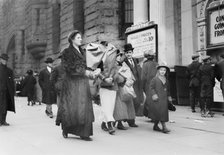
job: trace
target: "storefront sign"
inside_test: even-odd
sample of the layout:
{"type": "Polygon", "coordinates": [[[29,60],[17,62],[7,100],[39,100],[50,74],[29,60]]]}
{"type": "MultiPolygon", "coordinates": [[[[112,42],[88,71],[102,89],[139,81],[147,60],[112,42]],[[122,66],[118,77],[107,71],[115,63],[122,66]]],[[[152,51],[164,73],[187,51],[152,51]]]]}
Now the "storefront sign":
{"type": "Polygon", "coordinates": [[[224,9],[219,9],[217,10],[209,11],[209,31],[208,46],[212,46],[217,45],[224,44],[224,9]]]}
{"type": "Polygon", "coordinates": [[[134,48],[134,52],[133,57],[137,58],[141,58],[144,57],[144,52],[146,51],[150,51],[152,53],[157,54],[157,25],[153,25],[155,26],[146,27],[146,28],[134,31],[127,34],[127,43],[131,43],[134,48]]]}

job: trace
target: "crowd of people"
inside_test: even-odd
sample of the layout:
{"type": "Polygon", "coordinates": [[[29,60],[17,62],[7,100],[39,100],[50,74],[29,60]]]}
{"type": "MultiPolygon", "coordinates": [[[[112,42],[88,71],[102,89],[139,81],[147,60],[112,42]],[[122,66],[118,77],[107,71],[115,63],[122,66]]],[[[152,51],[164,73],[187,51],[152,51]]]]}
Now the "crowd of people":
{"type": "Polygon", "coordinates": [[[219,62],[215,63],[211,61],[211,57],[206,55],[201,57],[202,61],[202,63],[199,62],[199,56],[198,54],[194,54],[193,56],[192,54],[192,63],[187,66],[187,74],[189,78],[189,83],[190,101],[191,109],[193,113],[196,112],[195,107],[199,103],[201,115],[203,117],[211,117],[215,116],[211,109],[213,105],[213,94],[214,96],[213,88],[215,85],[215,81],[216,79],[221,82],[220,88],[221,88],[223,95],[224,95],[223,82],[224,70],[223,71],[224,65],[224,54],[219,55],[219,62]]]}
{"type": "MultiPolygon", "coordinates": [[[[118,50],[115,46],[110,43],[103,41],[97,44],[93,43],[88,44],[85,51],[81,48],[82,42],[82,35],[78,30],[74,30],[69,34],[68,39],[69,46],[62,51],[58,57],[60,61],[58,65],[53,67],[54,60],[50,57],[45,60],[46,67],[38,73],[33,74],[33,70],[28,70],[23,82],[22,94],[26,94],[28,101],[28,105],[33,105],[36,101],[45,104],[46,108],[45,112],[48,117],[53,118],[52,104],[57,104],[58,110],[56,116],[56,125],[61,126],[63,138],[67,138],[70,133],[78,136],[83,140],[90,141],[93,134],[93,125],[94,119],[93,104],[93,100],[96,96],[100,96],[99,102],[103,114],[102,118],[101,129],[106,132],[112,135],[116,132],[115,128],[122,130],[127,130],[123,123],[135,128],[138,126],[135,120],[136,116],[145,116],[151,119],[154,124],[153,130],[163,133],[168,133],[171,131],[165,125],[169,120],[168,105],[172,100],[170,93],[170,88],[168,78],[168,74],[170,71],[165,62],[158,64],[155,60],[155,53],[148,51],[144,53],[145,59],[142,66],[137,60],[133,58],[133,49],[132,44],[125,44],[123,50],[118,50]],[[93,96],[90,89],[90,80],[92,80],[95,86],[97,91],[93,96]],[[41,90],[42,96],[41,100],[39,91],[34,90],[41,90]],[[162,129],[158,126],[160,122],[162,129]]],[[[200,95],[201,110],[203,115],[212,114],[210,110],[212,102],[212,88],[214,85],[215,72],[213,67],[210,62],[210,57],[203,57],[203,64],[198,63],[198,54],[191,57],[193,61],[188,67],[188,73],[190,80],[190,99],[192,112],[195,112],[195,105],[200,95]]],[[[7,110],[15,112],[14,99],[14,90],[13,71],[6,66],[8,58],[7,53],[0,56],[1,63],[0,64],[0,100],[2,101],[0,105],[0,126],[9,125],[6,121],[7,110]]],[[[223,79],[219,74],[218,79],[223,79]]],[[[216,66],[224,65],[220,63],[216,66]]]]}

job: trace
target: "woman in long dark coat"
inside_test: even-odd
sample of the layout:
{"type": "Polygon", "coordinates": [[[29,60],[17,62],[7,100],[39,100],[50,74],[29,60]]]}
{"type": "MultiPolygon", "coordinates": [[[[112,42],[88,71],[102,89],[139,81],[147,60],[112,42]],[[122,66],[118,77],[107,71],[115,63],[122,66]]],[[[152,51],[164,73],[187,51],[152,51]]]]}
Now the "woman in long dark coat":
{"type": "Polygon", "coordinates": [[[88,77],[93,77],[97,74],[87,70],[86,63],[85,55],[80,47],[82,39],[80,31],[75,30],[68,36],[68,40],[70,44],[68,48],[64,49],[61,56],[61,64],[65,71],[65,75],[62,81],[62,87],[60,97],[60,104],[58,105],[60,110],[59,112],[61,117],[61,124],[64,138],[67,138],[68,134],[73,134],[79,136],[84,140],[93,140],[89,137],[93,134],[93,128],[92,124],[94,120],[94,116],[89,84],[88,77]]]}
{"type": "Polygon", "coordinates": [[[27,73],[28,74],[25,78],[24,83],[23,93],[24,92],[28,98],[28,106],[31,104],[33,106],[35,102],[34,101],[34,97],[35,93],[34,95],[35,90],[34,92],[36,81],[35,77],[33,76],[33,72],[32,70],[28,70],[27,73]]]}
{"type": "Polygon", "coordinates": [[[168,122],[169,118],[168,111],[168,101],[171,101],[172,99],[169,92],[169,85],[168,80],[167,80],[165,75],[166,73],[169,69],[167,66],[163,65],[159,65],[157,68],[158,71],[157,74],[152,80],[150,84],[150,90],[152,94],[151,98],[152,100],[151,104],[149,104],[149,115],[152,120],[153,120],[154,124],[153,130],[156,131],[162,131],[163,133],[167,133],[171,131],[168,129],[167,128],[165,122],[168,122]],[[162,126],[162,130],[159,128],[158,123],[161,122],[162,126]]]}

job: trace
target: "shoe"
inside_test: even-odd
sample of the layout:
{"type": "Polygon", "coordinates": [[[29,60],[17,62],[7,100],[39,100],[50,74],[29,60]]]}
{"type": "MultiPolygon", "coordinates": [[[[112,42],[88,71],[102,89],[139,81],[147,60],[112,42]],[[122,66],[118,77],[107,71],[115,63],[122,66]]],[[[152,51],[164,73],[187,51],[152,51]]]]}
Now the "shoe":
{"type": "Polygon", "coordinates": [[[128,129],[123,126],[118,125],[117,128],[117,129],[122,130],[126,130],[128,129]]]}
{"type": "Polygon", "coordinates": [[[35,105],[35,102],[33,101],[31,101],[31,106],[35,105]]]}
{"type": "Polygon", "coordinates": [[[153,128],[154,131],[158,131],[161,132],[162,131],[159,127],[158,125],[154,125],[153,128]]]}
{"type": "Polygon", "coordinates": [[[169,133],[171,131],[169,129],[165,128],[163,128],[162,131],[164,133],[169,133]]]}
{"type": "Polygon", "coordinates": [[[53,118],[53,114],[51,112],[49,115],[50,118],[53,118]]]}
{"type": "Polygon", "coordinates": [[[45,111],[45,112],[48,117],[50,113],[46,110],[45,111]]]}
{"type": "Polygon", "coordinates": [[[41,105],[41,102],[39,102],[39,105],[41,105]]]}
{"type": "Polygon", "coordinates": [[[121,121],[118,121],[117,129],[122,130],[126,130],[128,129],[124,127],[121,121]]]}
{"type": "Polygon", "coordinates": [[[67,134],[64,130],[62,133],[62,134],[64,138],[68,138],[68,132],[67,134]]]}
{"type": "Polygon", "coordinates": [[[109,134],[113,135],[115,132],[115,130],[113,126],[113,122],[107,122],[108,126],[108,130],[109,134]]]}
{"type": "Polygon", "coordinates": [[[0,124],[3,126],[9,126],[10,124],[6,122],[0,124]]]}
{"type": "Polygon", "coordinates": [[[83,136],[80,136],[81,139],[87,141],[92,141],[92,138],[83,136]]]}
{"type": "Polygon", "coordinates": [[[195,113],[196,112],[195,109],[192,109],[192,113],[195,113]]]}
{"type": "Polygon", "coordinates": [[[137,127],[139,126],[134,123],[133,123],[128,125],[131,127],[137,127]]]}
{"type": "Polygon", "coordinates": [[[105,131],[108,131],[108,129],[105,122],[102,122],[101,125],[101,129],[105,131]]]}
{"type": "Polygon", "coordinates": [[[210,117],[214,117],[215,113],[214,113],[210,111],[209,111],[208,115],[210,115],[210,117]]]}
{"type": "Polygon", "coordinates": [[[115,133],[115,129],[111,128],[108,128],[108,130],[109,134],[113,135],[115,133]]]}

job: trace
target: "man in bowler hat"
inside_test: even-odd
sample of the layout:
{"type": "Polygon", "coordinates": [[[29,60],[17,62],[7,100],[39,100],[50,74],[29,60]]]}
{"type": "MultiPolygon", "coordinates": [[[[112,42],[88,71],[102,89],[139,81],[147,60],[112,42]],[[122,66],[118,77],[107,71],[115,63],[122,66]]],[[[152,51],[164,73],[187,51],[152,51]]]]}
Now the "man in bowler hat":
{"type": "Polygon", "coordinates": [[[15,111],[14,94],[15,90],[13,74],[13,72],[11,69],[7,67],[7,63],[8,59],[9,58],[7,54],[3,53],[0,57],[0,126],[9,126],[9,122],[8,124],[6,121],[7,110],[8,111],[16,112],[15,111]]]}
{"type": "Polygon", "coordinates": [[[199,68],[201,64],[200,62],[199,64],[199,55],[195,54],[193,55],[192,56],[192,63],[189,64],[187,68],[187,71],[189,79],[189,85],[190,97],[190,101],[191,109],[193,113],[197,111],[195,111],[195,106],[198,101],[199,103],[200,89],[199,72],[199,68]]]}
{"type": "Polygon", "coordinates": [[[42,92],[42,103],[46,104],[46,108],[45,112],[48,117],[53,118],[52,105],[52,104],[56,104],[57,97],[53,82],[50,79],[52,73],[53,65],[53,59],[49,57],[45,61],[46,65],[47,65],[45,69],[41,70],[39,76],[39,84],[41,88],[42,92]]]}
{"type": "MultiPolygon", "coordinates": [[[[131,71],[135,78],[135,81],[133,85],[134,90],[136,94],[136,98],[133,99],[134,103],[135,110],[136,114],[137,114],[140,108],[140,106],[143,102],[144,100],[142,84],[141,79],[141,68],[137,62],[138,61],[131,56],[133,56],[133,52],[134,48],[133,49],[132,44],[129,43],[124,45],[124,52],[126,57],[124,61],[129,67],[131,70],[131,71]]],[[[135,124],[135,120],[128,120],[128,123],[130,127],[139,127],[135,124]]]]}

